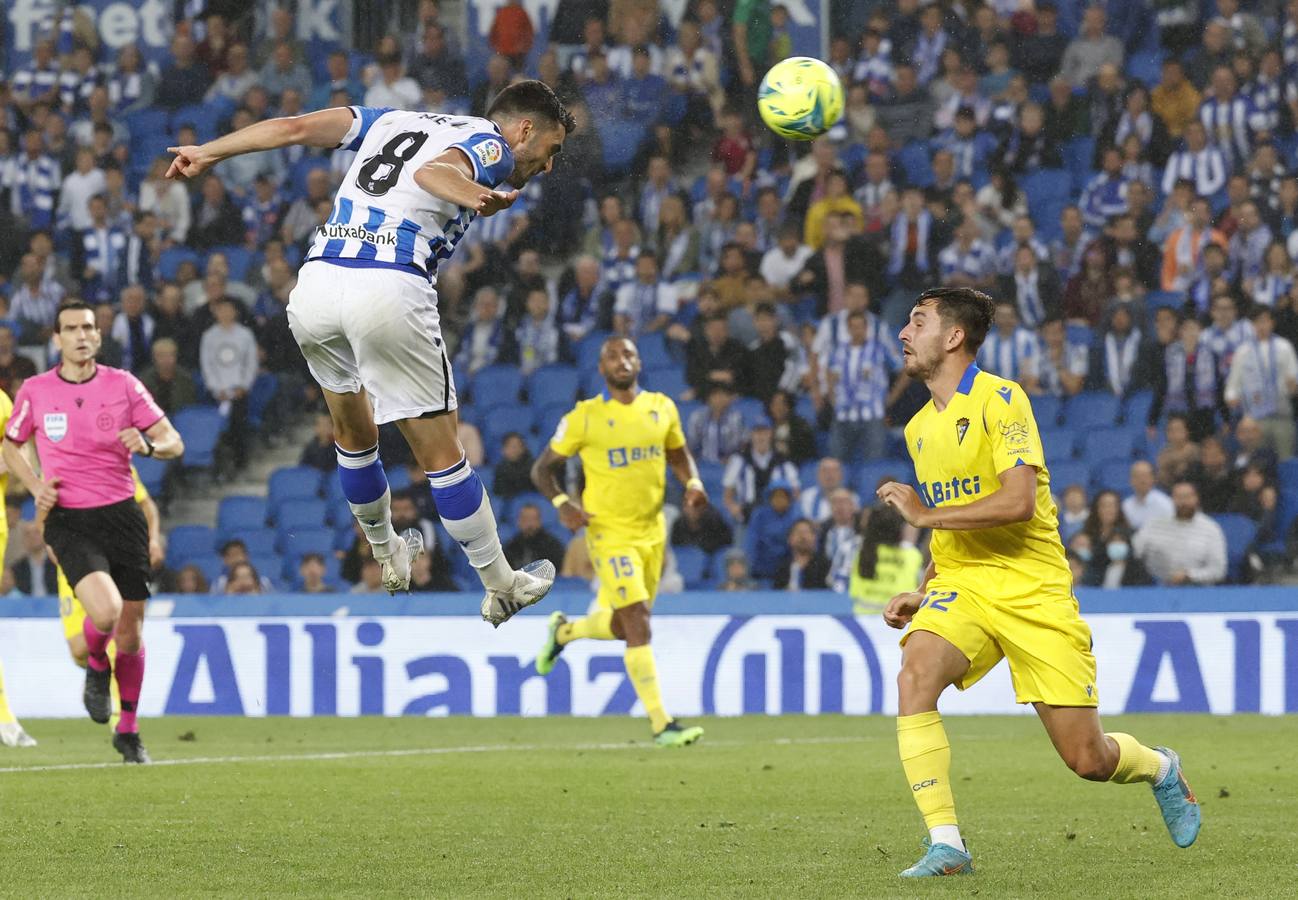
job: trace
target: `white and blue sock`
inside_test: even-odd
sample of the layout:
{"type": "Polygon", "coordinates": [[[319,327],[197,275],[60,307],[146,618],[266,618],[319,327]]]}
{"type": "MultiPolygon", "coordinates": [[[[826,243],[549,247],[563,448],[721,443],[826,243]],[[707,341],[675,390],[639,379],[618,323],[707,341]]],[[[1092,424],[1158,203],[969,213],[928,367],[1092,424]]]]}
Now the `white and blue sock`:
{"type": "Polygon", "coordinates": [[[366,450],[349,452],[336,444],[339,477],[343,493],[377,556],[390,556],[396,545],[397,537],[392,527],[390,509],[390,491],[384,470],[379,457],[377,444],[366,450]]]}
{"type": "Polygon", "coordinates": [[[446,531],[461,545],[488,590],[507,590],[512,586],[514,574],[503,553],[492,508],[481,479],[463,457],[454,466],[435,472],[426,472],[438,514],[446,531]]]}

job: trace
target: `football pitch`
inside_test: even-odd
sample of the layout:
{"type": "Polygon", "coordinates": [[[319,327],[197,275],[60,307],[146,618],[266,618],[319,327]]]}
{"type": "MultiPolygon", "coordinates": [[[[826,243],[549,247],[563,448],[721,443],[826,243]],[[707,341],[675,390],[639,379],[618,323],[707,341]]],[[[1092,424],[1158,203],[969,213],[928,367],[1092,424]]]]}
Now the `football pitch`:
{"type": "Polygon", "coordinates": [[[1169,840],[1147,786],[1088,785],[1065,771],[1033,717],[948,718],[958,812],[978,870],[976,876],[922,884],[898,881],[896,873],[919,857],[923,830],[898,765],[893,718],[823,716],[707,719],[704,742],[678,751],[654,749],[639,719],[275,719],[173,718],[144,722],[144,736],[157,765],[128,768],[117,762],[105,729],[84,721],[28,721],[39,748],[0,751],[0,895],[33,897],[240,895],[491,897],[868,897],[948,894],[1017,897],[1293,896],[1298,869],[1293,850],[1298,778],[1289,755],[1298,743],[1298,720],[1288,717],[1114,716],[1106,726],[1179,749],[1204,810],[1204,829],[1195,847],[1178,851],[1169,840]]]}

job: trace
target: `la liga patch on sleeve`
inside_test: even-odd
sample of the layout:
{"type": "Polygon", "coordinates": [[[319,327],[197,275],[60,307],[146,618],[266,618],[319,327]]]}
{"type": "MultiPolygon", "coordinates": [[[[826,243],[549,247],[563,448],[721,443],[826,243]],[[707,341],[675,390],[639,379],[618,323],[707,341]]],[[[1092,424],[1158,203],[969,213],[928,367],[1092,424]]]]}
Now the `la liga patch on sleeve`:
{"type": "Polygon", "coordinates": [[[492,138],[473,145],[472,150],[478,158],[483,167],[489,167],[500,161],[503,156],[503,148],[499,140],[492,138]]]}

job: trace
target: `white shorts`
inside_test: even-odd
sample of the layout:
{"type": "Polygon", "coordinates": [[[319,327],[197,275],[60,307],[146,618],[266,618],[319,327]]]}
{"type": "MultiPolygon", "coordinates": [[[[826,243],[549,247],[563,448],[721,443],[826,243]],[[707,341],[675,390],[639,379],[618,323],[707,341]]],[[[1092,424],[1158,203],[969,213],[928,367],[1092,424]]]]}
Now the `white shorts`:
{"type": "Polygon", "coordinates": [[[431,284],[417,275],[386,268],[351,268],[313,260],[302,266],[286,310],[290,327],[315,380],[327,390],[337,393],[356,393],[363,387],[373,402],[375,424],[456,410],[457,402],[451,367],[441,333],[436,291],[431,284]]]}

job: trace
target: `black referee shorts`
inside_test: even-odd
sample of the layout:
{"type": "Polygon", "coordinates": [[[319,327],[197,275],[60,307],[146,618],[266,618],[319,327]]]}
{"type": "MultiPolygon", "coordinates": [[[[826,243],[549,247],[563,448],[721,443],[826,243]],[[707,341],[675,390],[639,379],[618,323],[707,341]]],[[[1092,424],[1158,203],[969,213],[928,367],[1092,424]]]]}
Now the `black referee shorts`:
{"type": "Polygon", "coordinates": [[[106,572],[112,578],[124,600],[141,601],[149,598],[148,578],[150,573],[148,527],[144,514],[133,498],[105,506],[79,509],[56,506],[47,514],[44,530],[44,541],[53,551],[63,572],[74,589],[81,579],[93,572],[106,572]]]}

